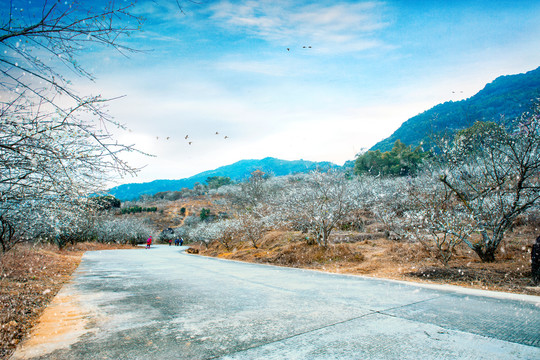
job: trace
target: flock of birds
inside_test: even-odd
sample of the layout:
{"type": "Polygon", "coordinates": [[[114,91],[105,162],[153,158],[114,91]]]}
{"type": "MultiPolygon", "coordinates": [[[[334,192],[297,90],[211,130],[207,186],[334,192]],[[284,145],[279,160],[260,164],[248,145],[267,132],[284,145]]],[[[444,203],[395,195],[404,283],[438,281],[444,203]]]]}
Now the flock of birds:
{"type": "MultiPolygon", "coordinates": [[[[192,141],[190,140],[189,135],[185,135],[184,139],[187,141],[188,141],[188,145],[192,145],[192,141]]],[[[301,48],[305,49],[310,49],[313,47],[310,45],[306,45],[301,48]]],[[[219,135],[219,132],[217,131],[216,130],[215,135],[219,135]]],[[[228,139],[229,138],[228,136],[224,136],[224,139],[228,139]]],[[[167,135],[166,140],[168,140],[171,138],[168,136],[167,135]]],[[[159,136],[156,136],[156,139],[159,140],[159,136]]],[[[290,51],[290,48],[287,48],[287,51],[290,51]]],[[[131,130],[130,131],[131,133],[131,130]]]]}
{"type": "MultiPolygon", "coordinates": [[[[306,49],[310,49],[313,47],[309,45],[310,46],[304,46],[301,48],[306,49]]],[[[287,48],[287,51],[290,51],[290,48],[287,48]]]]}
{"type": "MultiPolygon", "coordinates": [[[[189,135],[185,135],[184,139],[188,141],[188,145],[192,145],[192,141],[190,139],[189,135]]],[[[224,139],[228,139],[229,138],[226,134],[224,137],[224,139]]],[[[166,140],[170,140],[170,136],[168,136],[167,135],[166,140]]],[[[219,135],[219,132],[217,131],[216,130],[215,135],[219,135]]],[[[156,136],[156,140],[159,140],[159,136],[156,136]]]]}
{"type": "MultiPolygon", "coordinates": [[[[185,138],[185,140],[188,140],[189,139],[189,135],[186,135],[185,138]]],[[[191,145],[192,143],[192,141],[188,141],[188,145],[191,145]]],[[[216,130],[215,135],[219,135],[219,132],[217,131],[216,130]]],[[[224,138],[224,139],[228,139],[229,137],[225,135],[224,138]]]]}

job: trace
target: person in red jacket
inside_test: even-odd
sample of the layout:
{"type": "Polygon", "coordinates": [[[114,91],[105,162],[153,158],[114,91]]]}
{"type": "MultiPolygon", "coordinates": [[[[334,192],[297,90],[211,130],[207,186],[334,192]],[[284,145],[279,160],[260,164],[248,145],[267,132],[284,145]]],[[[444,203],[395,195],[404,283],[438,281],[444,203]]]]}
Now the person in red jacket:
{"type": "Polygon", "coordinates": [[[152,243],[152,237],[150,236],[147,240],[146,250],[147,249],[149,249],[152,243]]]}

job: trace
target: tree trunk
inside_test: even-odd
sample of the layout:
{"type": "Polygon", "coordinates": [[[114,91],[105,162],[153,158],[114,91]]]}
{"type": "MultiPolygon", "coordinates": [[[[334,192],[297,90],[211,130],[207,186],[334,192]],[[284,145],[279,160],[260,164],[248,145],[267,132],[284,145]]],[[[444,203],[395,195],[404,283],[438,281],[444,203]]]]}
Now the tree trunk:
{"type": "Polygon", "coordinates": [[[324,229],[323,230],[323,237],[322,239],[323,247],[326,248],[328,247],[328,242],[331,230],[326,228],[324,229]]]}
{"type": "Polygon", "coordinates": [[[495,262],[495,255],[496,247],[490,246],[482,247],[480,244],[479,246],[475,246],[473,249],[480,258],[482,262],[495,262]]]}

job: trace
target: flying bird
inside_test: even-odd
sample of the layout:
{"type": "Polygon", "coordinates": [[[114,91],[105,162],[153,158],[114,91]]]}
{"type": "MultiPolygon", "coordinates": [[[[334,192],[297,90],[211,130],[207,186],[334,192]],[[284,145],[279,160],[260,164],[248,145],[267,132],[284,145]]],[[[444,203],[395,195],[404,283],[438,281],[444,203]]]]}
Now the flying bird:
{"type": "Polygon", "coordinates": [[[216,131],[216,133],[214,134],[218,135],[220,133],[216,131]]]}
{"type": "Polygon", "coordinates": [[[191,145],[193,143],[191,141],[187,144],[191,145]]]}
{"type": "Polygon", "coordinates": [[[224,139],[227,139],[228,137],[229,136],[225,136],[224,139]]]}
{"type": "Polygon", "coordinates": [[[287,48],[287,51],[290,51],[290,48],[287,48]]]}
{"type": "Polygon", "coordinates": [[[189,135],[187,135],[186,134],[185,139],[188,139],[189,135]]]}
{"type": "Polygon", "coordinates": [[[169,140],[170,138],[171,137],[166,137],[166,140],[169,140]]]}

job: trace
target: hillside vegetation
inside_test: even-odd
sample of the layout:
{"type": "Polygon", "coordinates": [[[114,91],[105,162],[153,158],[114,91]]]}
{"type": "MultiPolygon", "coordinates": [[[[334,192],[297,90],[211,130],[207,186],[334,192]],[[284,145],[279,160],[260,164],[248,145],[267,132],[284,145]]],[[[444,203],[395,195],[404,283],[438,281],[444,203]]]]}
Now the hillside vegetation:
{"type": "Polygon", "coordinates": [[[256,170],[260,170],[266,173],[276,176],[281,176],[299,173],[306,173],[318,169],[323,169],[338,168],[338,166],[329,162],[314,162],[303,160],[290,161],[269,157],[259,160],[242,160],[235,163],[197,174],[188,178],[176,180],[157,180],[145,183],[134,183],[117,186],[109,190],[110,194],[121,200],[134,200],[138,198],[142,195],[152,195],[159,192],[174,191],[179,191],[185,188],[191,188],[206,181],[209,177],[227,177],[234,181],[242,181],[248,178],[251,173],[256,170]]]}
{"type": "Polygon", "coordinates": [[[446,131],[454,132],[471,126],[477,121],[488,121],[500,123],[518,116],[523,112],[532,109],[532,100],[540,98],[540,67],[536,69],[523,74],[502,76],[487,85],[475,95],[467,99],[455,102],[451,101],[437,105],[430,109],[405,121],[392,135],[374,145],[370,150],[376,150],[387,151],[391,150],[396,140],[399,140],[405,144],[415,147],[421,144],[430,142],[430,135],[446,131]]]}

